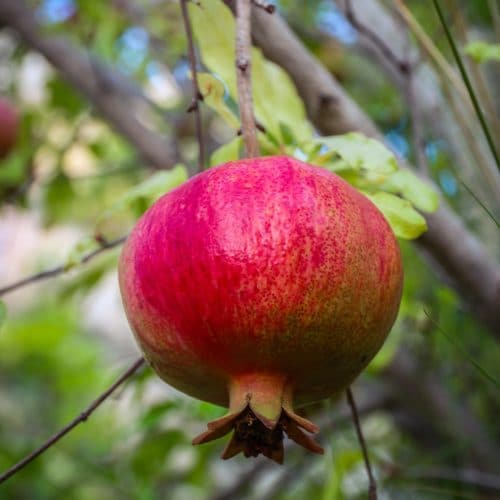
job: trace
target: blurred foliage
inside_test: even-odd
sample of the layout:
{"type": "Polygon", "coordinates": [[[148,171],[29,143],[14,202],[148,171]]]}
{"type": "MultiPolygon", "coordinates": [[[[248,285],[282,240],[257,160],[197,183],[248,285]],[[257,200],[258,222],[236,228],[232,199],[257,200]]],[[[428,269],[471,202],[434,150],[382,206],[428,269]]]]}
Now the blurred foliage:
{"type": "MultiPolygon", "coordinates": [[[[41,80],[42,98],[28,98],[22,88],[22,69],[32,55],[3,29],[0,33],[14,44],[8,58],[0,55],[0,69],[12,76],[0,84],[22,112],[21,132],[15,151],[0,164],[0,197],[6,204],[1,213],[28,214],[40,224],[40,235],[63,228],[75,228],[80,236],[72,250],[62,255],[35,245],[29,249],[33,258],[20,275],[63,263],[71,272],[33,290],[9,295],[0,304],[0,471],[5,470],[76,416],[133,361],[130,333],[107,330],[124,327],[115,317],[120,308],[103,293],[116,267],[117,251],[108,251],[85,266],[78,265],[84,256],[99,247],[95,233],[108,239],[123,236],[152,200],[183,181],[188,173],[183,165],[169,172],[150,172],[133,151],[56,72],[47,70],[41,80]]],[[[226,498],[319,499],[366,498],[367,481],[353,426],[332,400],[310,410],[322,418],[333,415],[319,436],[327,451],[325,457],[305,457],[302,450],[290,447],[283,469],[271,464],[240,484],[227,498],[222,495],[257,463],[238,457],[227,463],[217,459],[223,444],[216,442],[194,448],[189,442],[208,421],[224,414],[224,409],[190,399],[164,385],[147,368],[120,390],[79,427],[0,488],[0,498],[17,499],[209,499],[226,498]]],[[[388,341],[357,384],[361,392],[376,391],[399,350],[406,349],[416,357],[421,374],[439,380],[454,399],[472,407],[491,442],[500,442],[498,391],[473,364],[498,380],[499,347],[407,242],[402,242],[405,270],[405,284],[400,314],[388,341]]],[[[191,94],[185,40],[177,2],[44,0],[31,2],[47,33],[58,33],[87,49],[146,89],[169,66],[173,72],[161,84],[171,85],[182,94],[177,100],[154,100],[156,115],[144,117],[147,124],[167,131],[166,114],[176,124],[179,146],[187,167],[195,165],[196,140],[184,113],[191,94]]],[[[329,1],[280,0],[279,8],[315,55],[334,73],[405,157],[414,158],[404,99],[377,65],[344,47],[354,44],[355,35],[329,1]]],[[[410,474],[416,468],[439,464],[459,468],[468,466],[468,452],[460,436],[431,447],[402,430],[389,407],[372,411],[362,420],[383,498],[410,499],[481,498],[473,487],[452,483],[444,487],[410,474]]],[[[367,182],[367,165],[349,157],[346,138],[318,138],[288,77],[254,49],[254,74],[257,119],[265,125],[266,134],[259,134],[263,152],[283,152],[318,161],[322,154],[325,167],[347,171],[357,183],[367,182]]],[[[206,101],[203,110],[212,165],[239,157],[242,139],[235,134],[238,125],[229,12],[214,1],[210,10],[189,4],[204,63],[201,86],[206,101]]],[[[382,178],[376,164],[377,183],[395,216],[400,216],[411,201],[411,215],[436,209],[435,192],[400,171],[382,178]]],[[[448,146],[438,137],[428,136],[426,152],[432,175],[447,199],[457,208],[465,193],[459,189],[448,146]]],[[[406,3],[445,55],[449,50],[434,13],[425,2],[410,0],[406,3]]],[[[474,28],[492,31],[492,20],[487,1],[457,2],[474,28]]],[[[369,161],[382,158],[382,170],[393,162],[393,157],[369,148],[369,161]]],[[[365,186],[372,196],[381,196],[365,186]]]]}
{"type": "Polygon", "coordinates": [[[478,63],[489,61],[500,61],[500,44],[491,44],[484,42],[478,41],[468,43],[466,47],[464,47],[464,51],[467,55],[471,56],[474,61],[478,63]]]}

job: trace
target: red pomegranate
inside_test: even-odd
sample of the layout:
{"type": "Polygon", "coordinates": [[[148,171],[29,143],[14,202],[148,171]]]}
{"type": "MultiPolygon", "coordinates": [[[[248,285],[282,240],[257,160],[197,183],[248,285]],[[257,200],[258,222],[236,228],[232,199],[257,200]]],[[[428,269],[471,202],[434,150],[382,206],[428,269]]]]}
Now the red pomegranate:
{"type": "Polygon", "coordinates": [[[400,301],[403,275],[400,253],[394,234],[378,209],[365,197],[335,174],[285,156],[256,158],[230,162],[201,173],[157,201],[140,219],[127,241],[120,260],[119,272],[121,292],[128,318],[143,353],[160,377],[176,388],[196,398],[229,407],[228,415],[208,424],[208,430],[193,440],[196,445],[235,431],[222,456],[227,459],[242,451],[247,456],[265,455],[281,464],[283,457],[283,434],[310,450],[321,454],[322,448],[307,434],[319,431],[315,425],[294,413],[294,408],[332,396],[348,386],[380,349],[395,319],[400,301]]]}
{"type": "Polygon", "coordinates": [[[6,157],[16,142],[18,133],[18,118],[16,110],[11,103],[4,99],[0,99],[0,160],[6,157]]]}

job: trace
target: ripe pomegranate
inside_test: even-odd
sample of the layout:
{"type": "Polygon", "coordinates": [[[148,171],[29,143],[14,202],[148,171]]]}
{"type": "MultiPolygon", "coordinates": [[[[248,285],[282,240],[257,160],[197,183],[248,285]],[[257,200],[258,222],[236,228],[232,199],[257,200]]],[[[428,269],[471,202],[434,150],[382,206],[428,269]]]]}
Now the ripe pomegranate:
{"type": "Polygon", "coordinates": [[[293,407],[305,405],[336,394],[350,384],[380,349],[395,319],[400,301],[403,275],[400,253],[394,234],[378,209],[365,197],[335,174],[285,156],[256,158],[230,162],[201,173],[157,201],[140,219],[127,241],[120,259],[119,274],[121,291],[127,315],[138,342],[151,366],[167,383],[196,398],[229,407],[227,415],[208,424],[208,430],[193,440],[194,444],[204,443],[235,431],[222,456],[227,459],[241,452],[248,456],[263,454],[281,464],[283,457],[283,434],[317,454],[324,450],[306,433],[318,433],[316,425],[296,414],[293,407]]]}
{"type": "Polygon", "coordinates": [[[0,99],[0,160],[6,157],[16,142],[18,134],[18,126],[19,128],[17,112],[11,103],[4,99],[0,99]]]}

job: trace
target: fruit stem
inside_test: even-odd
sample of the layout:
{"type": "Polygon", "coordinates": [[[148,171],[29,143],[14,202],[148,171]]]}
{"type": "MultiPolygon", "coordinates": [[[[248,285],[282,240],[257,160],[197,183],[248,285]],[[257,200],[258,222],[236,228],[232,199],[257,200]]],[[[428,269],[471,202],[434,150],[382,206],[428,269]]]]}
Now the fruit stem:
{"type": "Polygon", "coordinates": [[[262,373],[249,373],[234,377],[230,384],[229,391],[230,397],[229,412],[239,412],[248,405],[263,424],[270,429],[274,428],[281,415],[282,407],[291,408],[292,400],[292,386],[287,384],[286,377],[280,374],[262,373]]]}

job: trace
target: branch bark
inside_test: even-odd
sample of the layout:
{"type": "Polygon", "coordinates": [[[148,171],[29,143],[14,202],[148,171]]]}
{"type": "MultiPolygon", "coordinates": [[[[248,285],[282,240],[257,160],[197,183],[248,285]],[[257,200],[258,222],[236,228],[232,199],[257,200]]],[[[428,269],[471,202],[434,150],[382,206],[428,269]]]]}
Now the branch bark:
{"type": "MultiPolygon", "coordinates": [[[[5,295],[26,286],[58,276],[67,272],[75,266],[68,267],[68,264],[62,264],[52,268],[32,275],[0,288],[0,298],[5,295]]],[[[124,243],[127,237],[125,236],[112,241],[104,241],[100,242],[100,247],[83,256],[80,260],[77,265],[82,265],[87,263],[99,255],[106,251],[114,248],[124,243]]]]}
{"type": "Polygon", "coordinates": [[[118,73],[111,70],[106,66],[74,45],[68,40],[62,37],[42,34],[32,8],[28,7],[24,0],[1,0],[0,5],[0,25],[10,26],[25,44],[44,55],[70,84],[84,95],[118,132],[135,146],[144,160],[156,168],[169,168],[175,163],[176,155],[174,144],[166,137],[145,127],[134,114],[135,101],[146,101],[139,88],[118,73]]]}
{"type": "Polygon", "coordinates": [[[438,437],[432,441],[441,447],[443,440],[451,440],[455,445],[467,450],[467,459],[475,466],[484,471],[493,471],[495,466],[500,460],[500,453],[485,429],[472,413],[466,402],[454,399],[447,388],[440,380],[440,374],[436,374],[422,366],[408,351],[401,350],[395,358],[382,374],[383,379],[394,400],[391,415],[397,414],[397,409],[405,409],[417,422],[418,432],[424,434],[419,439],[427,438],[434,433],[438,437]]]}
{"type": "Polygon", "coordinates": [[[199,88],[196,61],[196,56],[192,31],[187,4],[187,0],[180,0],[180,4],[184,26],[188,43],[188,53],[193,82],[193,96],[191,105],[188,109],[189,112],[194,111],[195,113],[195,124],[199,150],[198,163],[198,170],[201,172],[205,167],[205,145],[204,141],[202,119],[200,105],[200,101],[203,101],[203,96],[199,88]]]}
{"type": "Polygon", "coordinates": [[[0,484],[4,482],[17,473],[59,441],[63,437],[75,428],[79,424],[86,421],[97,408],[120,386],[125,382],[141,367],[145,364],[145,360],[141,357],[134,362],[119,378],[77,417],[59,431],[52,436],[42,445],[16,464],[0,475],[0,484]]]}
{"type": "Polygon", "coordinates": [[[246,156],[250,158],[259,156],[259,148],[253,106],[251,76],[251,0],[236,0],[236,63],[238,96],[241,124],[241,129],[246,156]]]}
{"type": "MultiPolygon", "coordinates": [[[[329,135],[358,131],[380,140],[384,140],[382,133],[373,122],[346,93],[339,83],[326,69],[303,45],[283,20],[276,14],[270,16],[253,8],[253,40],[260,47],[266,57],[285,69],[294,82],[305,104],[309,118],[322,133],[329,135]]],[[[500,340],[500,267],[488,253],[480,242],[465,226],[459,217],[441,199],[441,207],[437,212],[426,216],[429,229],[417,242],[418,247],[439,267],[439,273],[449,285],[453,286],[480,321],[484,323],[496,337],[500,340]]],[[[232,8],[234,2],[228,2],[232,8]]]]}

